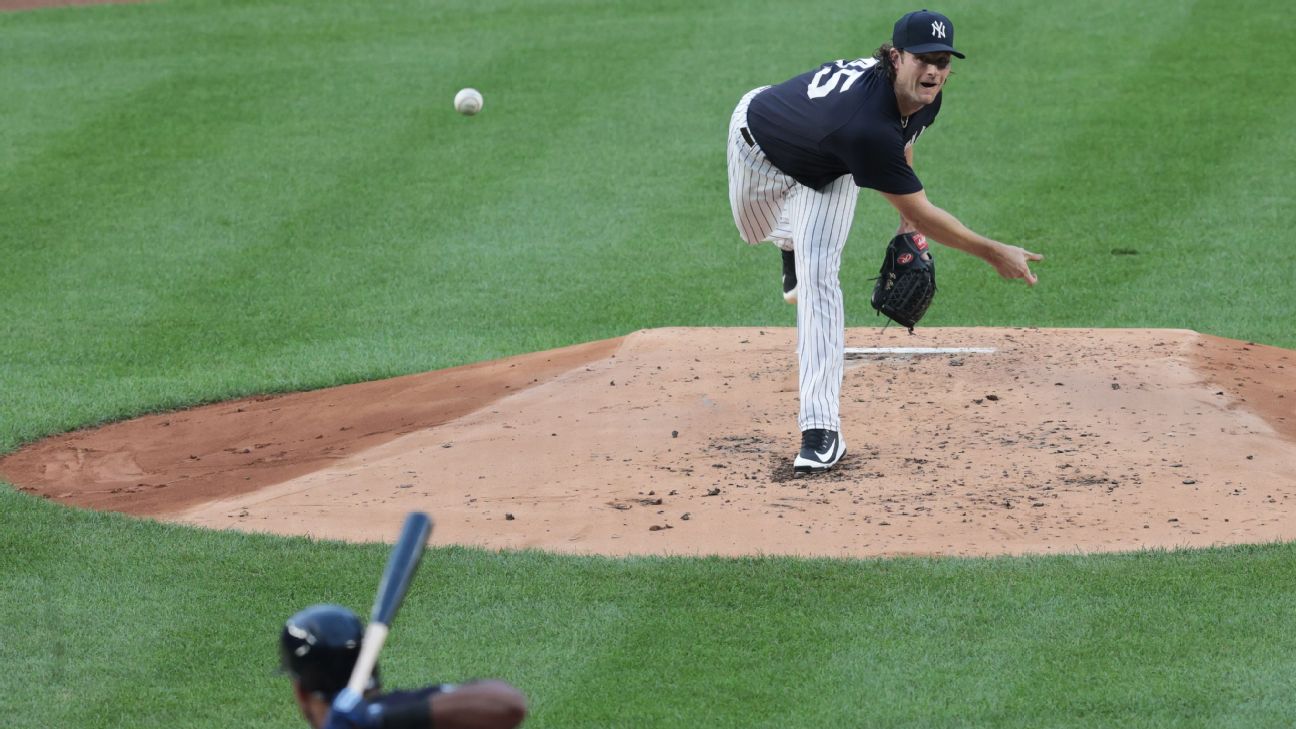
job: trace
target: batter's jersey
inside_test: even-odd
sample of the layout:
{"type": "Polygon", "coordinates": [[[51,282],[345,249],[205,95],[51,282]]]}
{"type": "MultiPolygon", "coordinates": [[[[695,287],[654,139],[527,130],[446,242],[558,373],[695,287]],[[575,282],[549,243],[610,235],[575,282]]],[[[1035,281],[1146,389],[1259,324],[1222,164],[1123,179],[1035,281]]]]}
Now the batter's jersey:
{"type": "Polygon", "coordinates": [[[383,694],[372,700],[370,704],[381,705],[384,714],[388,714],[395,710],[407,707],[413,703],[426,703],[430,697],[454,688],[452,684],[439,684],[413,690],[402,690],[383,694]]]}
{"type": "Polygon", "coordinates": [[[941,93],[927,106],[905,119],[901,116],[891,82],[873,58],[834,61],[758,93],[747,110],[747,127],[772,164],[800,183],[816,190],[849,173],[858,186],[894,194],[911,194],[924,188],[905,158],[904,152],[935,119],[941,105],[941,93]]]}

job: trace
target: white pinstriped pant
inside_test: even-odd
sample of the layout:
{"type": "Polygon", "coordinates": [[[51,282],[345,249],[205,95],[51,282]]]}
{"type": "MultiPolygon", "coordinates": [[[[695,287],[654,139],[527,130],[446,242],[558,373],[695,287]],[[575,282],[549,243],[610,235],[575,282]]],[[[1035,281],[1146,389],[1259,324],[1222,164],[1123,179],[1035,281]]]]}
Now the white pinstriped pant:
{"type": "Polygon", "coordinates": [[[852,226],[859,190],[849,174],[816,191],[797,182],[771,164],[757,144],[749,144],[741,132],[746,128],[747,108],[752,98],[766,86],[748,92],[737,105],[730,122],[728,149],[729,197],[734,220],[743,240],[754,245],[768,240],[784,250],[795,250],[798,285],[797,323],[800,395],[799,426],[801,430],[820,428],[840,431],[840,398],[844,359],[844,306],[839,274],[844,246],[852,226]]]}

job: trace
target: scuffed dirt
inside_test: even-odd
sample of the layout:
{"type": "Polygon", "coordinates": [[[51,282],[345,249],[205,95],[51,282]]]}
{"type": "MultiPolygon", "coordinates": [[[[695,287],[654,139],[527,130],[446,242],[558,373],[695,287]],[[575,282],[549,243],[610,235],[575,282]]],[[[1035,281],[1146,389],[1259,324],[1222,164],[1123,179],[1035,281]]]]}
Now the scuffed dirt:
{"type": "Polygon", "coordinates": [[[303,393],[248,398],[177,412],[153,415],[43,440],[0,460],[0,477],[27,490],[70,505],[146,516],[171,514],[191,506],[251,492],[325,468],[408,433],[439,426],[522,390],[550,380],[586,362],[612,356],[622,341],[614,339],[432,372],[303,393]]]}
{"type": "Polygon", "coordinates": [[[854,355],[847,363],[843,393],[843,432],[849,451],[836,470],[813,478],[792,473],[797,392],[793,329],[679,329],[646,330],[615,340],[376,383],[209,406],[50,439],[0,460],[0,476],[27,491],[73,505],[110,509],[204,526],[366,541],[390,541],[407,510],[428,510],[437,522],[433,543],[610,554],[970,555],[1087,552],[1296,539],[1296,413],[1296,352],[1177,330],[940,329],[848,331],[847,347],[980,347],[994,353],[854,355]]]}

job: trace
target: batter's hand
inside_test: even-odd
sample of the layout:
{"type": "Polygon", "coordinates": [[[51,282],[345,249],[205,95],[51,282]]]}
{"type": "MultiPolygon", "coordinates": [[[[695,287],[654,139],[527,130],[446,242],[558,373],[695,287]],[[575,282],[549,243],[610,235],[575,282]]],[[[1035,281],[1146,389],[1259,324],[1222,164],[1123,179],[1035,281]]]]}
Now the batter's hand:
{"type": "Polygon", "coordinates": [[[381,708],[375,705],[371,711],[371,704],[355,693],[349,688],[344,688],[333,701],[324,729],[380,729],[382,722],[381,708]]]}
{"type": "Polygon", "coordinates": [[[992,257],[988,262],[995,267],[1001,277],[1008,279],[1023,279],[1031,286],[1035,285],[1039,279],[1030,270],[1029,261],[1043,261],[1043,256],[1026,250],[1018,246],[1005,245],[1001,243],[992,257]]]}

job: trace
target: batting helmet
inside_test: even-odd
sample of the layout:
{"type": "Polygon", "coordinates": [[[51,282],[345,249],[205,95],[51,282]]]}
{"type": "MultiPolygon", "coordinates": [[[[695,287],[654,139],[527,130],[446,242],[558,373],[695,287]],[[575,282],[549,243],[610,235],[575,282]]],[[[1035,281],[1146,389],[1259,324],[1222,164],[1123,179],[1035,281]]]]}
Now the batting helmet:
{"type": "MultiPolygon", "coordinates": [[[[287,620],[280,636],[280,655],[283,670],[298,680],[304,689],[331,697],[345,687],[358,656],[364,630],[360,619],[350,610],[339,605],[319,604],[305,608],[287,620]]],[[[377,686],[376,666],[369,687],[377,686]]]]}

